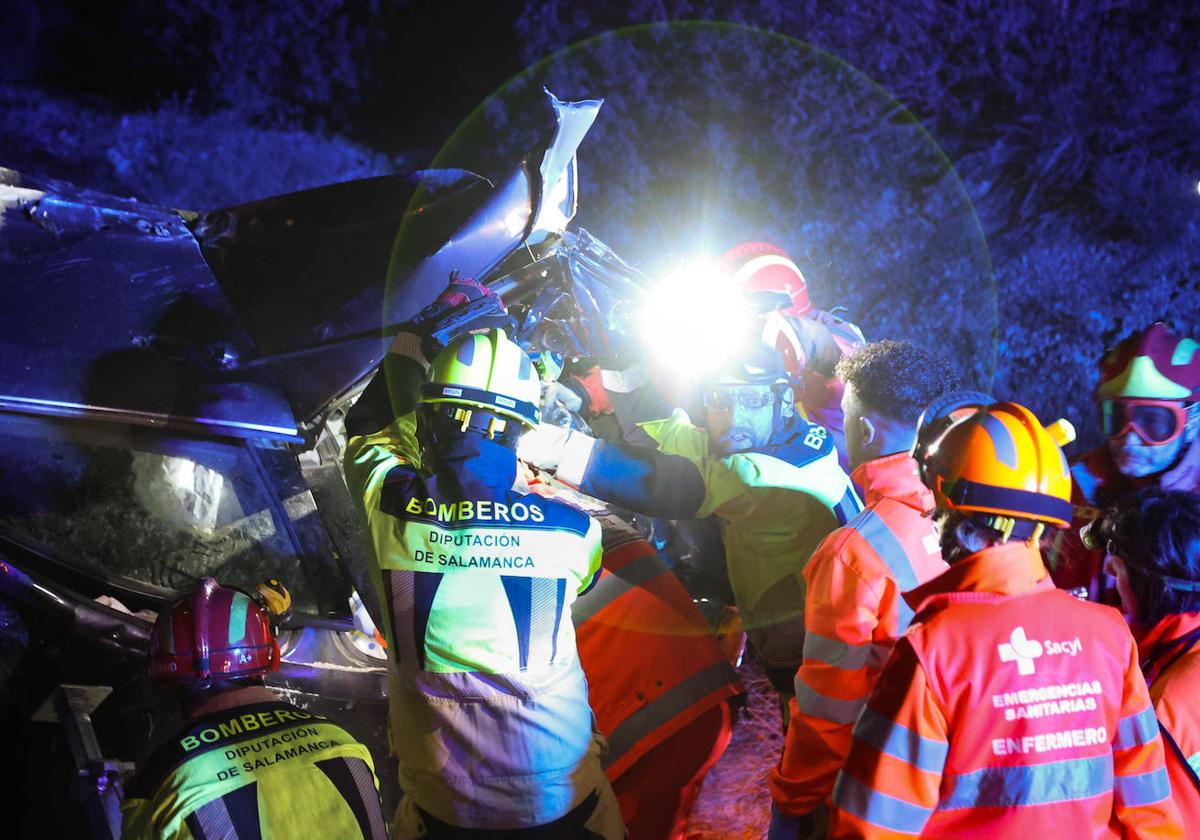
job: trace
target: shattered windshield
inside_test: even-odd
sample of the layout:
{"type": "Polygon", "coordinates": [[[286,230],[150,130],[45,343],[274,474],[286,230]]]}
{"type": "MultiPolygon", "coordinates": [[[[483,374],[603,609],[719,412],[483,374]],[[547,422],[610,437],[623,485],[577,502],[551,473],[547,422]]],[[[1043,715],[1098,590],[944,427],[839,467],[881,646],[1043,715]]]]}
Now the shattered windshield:
{"type": "Polygon", "coordinates": [[[98,577],[120,576],[172,590],[190,586],[201,576],[210,575],[225,583],[252,589],[257,582],[275,576],[290,589],[296,610],[316,613],[318,600],[300,559],[304,551],[291,522],[316,510],[308,491],[285,496],[270,481],[270,470],[263,460],[263,452],[246,443],[180,438],[165,433],[116,425],[4,415],[0,420],[0,471],[0,531],[45,550],[52,557],[98,577]]]}

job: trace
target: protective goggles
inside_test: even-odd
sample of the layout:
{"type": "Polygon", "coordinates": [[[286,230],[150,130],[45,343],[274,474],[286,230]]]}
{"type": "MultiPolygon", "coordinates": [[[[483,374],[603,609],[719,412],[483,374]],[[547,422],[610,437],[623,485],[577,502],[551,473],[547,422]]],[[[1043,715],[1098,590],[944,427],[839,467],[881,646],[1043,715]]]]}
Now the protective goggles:
{"type": "Polygon", "coordinates": [[[1132,429],[1143,442],[1153,445],[1163,445],[1173,442],[1185,430],[1188,414],[1188,406],[1178,401],[1151,399],[1123,398],[1100,401],[1102,433],[1108,438],[1119,438],[1132,429]]]}
{"type": "Polygon", "coordinates": [[[706,408],[722,411],[728,411],[736,404],[744,410],[757,410],[770,406],[775,399],[779,398],[788,387],[787,383],[777,383],[770,386],[719,386],[706,388],[703,393],[703,403],[706,408]]]}

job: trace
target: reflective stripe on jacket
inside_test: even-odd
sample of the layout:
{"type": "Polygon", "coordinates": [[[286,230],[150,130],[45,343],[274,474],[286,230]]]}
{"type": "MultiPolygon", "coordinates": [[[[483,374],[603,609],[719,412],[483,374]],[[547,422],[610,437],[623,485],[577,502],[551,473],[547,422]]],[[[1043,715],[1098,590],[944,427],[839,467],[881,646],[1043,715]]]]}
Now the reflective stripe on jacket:
{"type": "Polygon", "coordinates": [[[1170,614],[1153,628],[1143,632],[1135,630],[1142,662],[1149,665],[1150,694],[1159,721],[1175,741],[1182,755],[1182,761],[1169,746],[1166,750],[1166,761],[1174,797],[1189,831],[1188,837],[1200,837],[1200,791],[1192,774],[1200,777],[1200,708],[1196,705],[1200,694],[1200,644],[1194,646],[1176,660],[1178,650],[1172,643],[1192,632],[1200,630],[1200,613],[1170,614]]]}
{"type": "Polygon", "coordinates": [[[1009,542],[972,555],[906,596],[918,615],[896,647],[856,724],[849,758],[835,785],[832,837],[890,837],[898,835],[1049,837],[1183,837],[1179,813],[1171,797],[1162,744],[1146,684],[1139,669],[1136,646],[1121,615],[1111,608],[1082,602],[1052,587],[1035,545],[1009,542]]]}
{"type": "Polygon", "coordinates": [[[866,493],[866,510],[824,540],[805,569],[806,591],[804,661],[796,676],[796,687],[782,760],[770,779],[773,800],[782,812],[795,815],[809,813],[832,792],[834,782],[850,748],[852,727],[894,644],[912,619],[912,610],[900,595],[946,570],[932,520],[923,513],[933,507],[933,496],[919,480],[916,463],[906,452],[866,462],[851,477],[866,493]]]}
{"type": "Polygon", "coordinates": [[[585,679],[579,663],[569,610],[577,594],[591,584],[601,565],[600,525],[569,505],[516,490],[517,464],[513,451],[472,433],[447,442],[430,457],[430,473],[416,471],[409,416],[379,433],[349,439],[345,460],[347,484],[362,506],[371,545],[371,570],[386,618],[383,627],[390,647],[389,692],[392,744],[398,758],[401,786],[420,808],[446,823],[467,828],[521,828],[553,822],[606,784],[597,756],[585,679]]]}
{"type": "Polygon", "coordinates": [[[194,840],[320,836],[387,839],[372,759],[367,748],[334,723],[282,701],[272,701],[237,707],[197,719],[152,755],[133,782],[122,805],[123,821],[122,837],[131,840],[194,840]]]}
{"type": "Polygon", "coordinates": [[[589,699],[600,729],[609,739],[605,767],[609,780],[615,780],[638,759],[711,708],[744,691],[732,666],[726,661],[707,624],[685,589],[650,544],[617,517],[601,517],[605,542],[604,570],[596,586],[577,600],[573,608],[580,659],[589,680],[589,699]]]}

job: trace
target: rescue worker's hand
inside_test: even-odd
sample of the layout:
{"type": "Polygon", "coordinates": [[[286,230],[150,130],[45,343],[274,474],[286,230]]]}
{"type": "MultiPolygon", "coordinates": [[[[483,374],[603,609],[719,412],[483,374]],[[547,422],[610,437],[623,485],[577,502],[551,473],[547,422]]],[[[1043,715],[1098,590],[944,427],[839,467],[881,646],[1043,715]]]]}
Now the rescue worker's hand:
{"type": "Polygon", "coordinates": [[[422,349],[426,357],[430,359],[457,337],[471,331],[494,328],[506,328],[510,326],[510,320],[500,297],[487,287],[470,278],[461,277],[456,271],[451,273],[449,283],[436,300],[415,316],[410,323],[415,331],[422,336],[422,349]]]}
{"type": "Polygon", "coordinates": [[[540,422],[538,426],[523,434],[518,443],[517,452],[518,458],[538,468],[552,472],[556,470],[565,451],[568,439],[572,434],[569,428],[540,422]]]}
{"type": "Polygon", "coordinates": [[[797,816],[788,815],[780,811],[772,803],[770,824],[766,840],[806,840],[813,830],[814,818],[812,814],[797,816]]]}

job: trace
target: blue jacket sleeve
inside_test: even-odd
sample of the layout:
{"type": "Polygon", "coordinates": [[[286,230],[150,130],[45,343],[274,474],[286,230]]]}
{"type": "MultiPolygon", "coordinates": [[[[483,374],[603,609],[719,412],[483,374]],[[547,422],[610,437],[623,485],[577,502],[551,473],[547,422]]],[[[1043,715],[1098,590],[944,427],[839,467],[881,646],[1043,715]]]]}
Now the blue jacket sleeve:
{"type": "Polygon", "coordinates": [[[345,422],[348,438],[378,433],[397,419],[414,411],[419,399],[420,386],[424,378],[426,364],[419,351],[419,337],[402,334],[397,337],[396,345],[414,345],[410,348],[405,346],[398,351],[396,347],[386,355],[377,373],[347,414],[345,422]]]}
{"type": "Polygon", "coordinates": [[[694,518],[705,498],[705,486],[700,472],[693,462],[684,457],[646,449],[628,447],[596,440],[580,489],[585,493],[648,516],[673,519],[694,518]]]}

